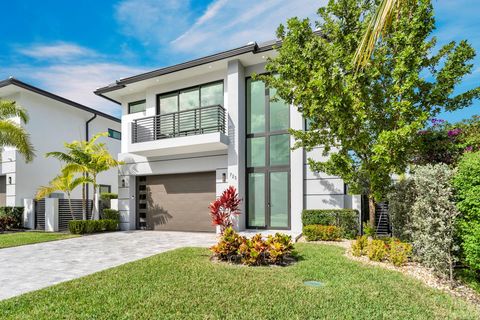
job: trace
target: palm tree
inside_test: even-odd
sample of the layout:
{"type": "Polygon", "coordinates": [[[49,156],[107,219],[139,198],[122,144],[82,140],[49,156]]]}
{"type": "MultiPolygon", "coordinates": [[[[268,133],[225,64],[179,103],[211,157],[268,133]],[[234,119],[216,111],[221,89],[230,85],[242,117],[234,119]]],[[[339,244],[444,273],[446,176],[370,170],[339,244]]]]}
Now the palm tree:
{"type": "Polygon", "coordinates": [[[50,181],[48,186],[41,186],[38,190],[36,196],[36,201],[44,198],[56,191],[63,191],[67,195],[69,206],[70,211],[73,221],[75,218],[71,201],[71,192],[75,189],[80,185],[86,183],[91,182],[91,179],[83,177],[75,177],[75,175],[62,169],[62,173],[50,181]]]}
{"type": "Polygon", "coordinates": [[[91,182],[94,188],[94,205],[92,215],[92,219],[98,219],[98,196],[97,191],[98,187],[97,178],[100,173],[119,166],[123,163],[114,159],[110,154],[104,143],[97,143],[96,141],[101,137],[108,136],[108,133],[99,133],[93,137],[88,141],[75,141],[66,145],[66,147],[69,151],[68,153],[58,152],[53,152],[47,153],[47,156],[52,156],[66,163],[64,170],[71,173],[80,173],[86,175],[91,175],[91,182]]]}
{"type": "Polygon", "coordinates": [[[391,24],[398,15],[401,7],[413,4],[413,0],[381,0],[375,14],[372,19],[371,19],[360,44],[354,56],[354,62],[358,70],[367,64],[374,50],[376,42],[391,24]]]}
{"type": "Polygon", "coordinates": [[[0,99],[0,147],[12,147],[16,148],[18,152],[24,156],[26,162],[32,161],[35,155],[33,145],[31,144],[29,135],[25,129],[19,124],[12,119],[18,117],[23,123],[27,123],[29,119],[28,115],[25,109],[17,105],[15,101],[6,100],[0,99]]]}

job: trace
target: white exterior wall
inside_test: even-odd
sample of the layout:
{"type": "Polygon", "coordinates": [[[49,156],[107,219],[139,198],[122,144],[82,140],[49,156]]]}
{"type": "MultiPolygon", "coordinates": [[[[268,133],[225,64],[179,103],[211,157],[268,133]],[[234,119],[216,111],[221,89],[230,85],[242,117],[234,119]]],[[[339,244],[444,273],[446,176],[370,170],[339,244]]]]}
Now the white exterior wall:
{"type": "MultiPolygon", "coordinates": [[[[77,108],[26,90],[23,90],[12,99],[28,111],[30,119],[25,126],[35,150],[36,156],[32,162],[25,163],[24,158],[15,152],[8,149],[2,153],[2,170],[1,174],[5,174],[7,178],[7,206],[23,206],[24,199],[32,199],[40,186],[45,185],[58,174],[62,164],[54,158],[46,158],[45,153],[52,151],[64,151],[64,143],[76,140],[84,140],[86,121],[92,117],[92,113],[77,108]],[[9,177],[12,177],[12,183],[9,185],[9,177]]],[[[89,126],[90,138],[96,133],[108,131],[108,128],[120,131],[120,123],[97,115],[95,120],[91,121],[89,126]]],[[[98,180],[100,184],[112,185],[112,192],[117,192],[118,174],[118,169],[113,169],[99,175],[98,180]]],[[[120,141],[106,137],[99,140],[105,142],[110,152],[115,158],[120,151],[120,141]]],[[[81,188],[79,187],[72,194],[72,198],[81,198],[81,188]]],[[[93,198],[92,189],[89,198],[93,198]]]]}
{"type": "MultiPolygon", "coordinates": [[[[236,186],[241,199],[246,199],[245,188],[246,181],[245,166],[246,108],[245,79],[253,73],[259,74],[265,72],[264,63],[245,67],[239,59],[231,59],[224,70],[213,72],[152,87],[142,91],[129,94],[122,98],[122,153],[119,158],[127,163],[122,169],[119,178],[119,206],[122,216],[122,229],[134,229],[136,200],[135,176],[210,171],[216,171],[217,197],[229,185],[236,186]],[[131,149],[131,120],[156,115],[157,94],[169,92],[222,79],[224,83],[224,105],[228,114],[228,149],[155,157],[147,157],[129,153],[131,149]],[[128,115],[128,102],[146,99],[146,111],[128,115]],[[222,174],[227,174],[225,183],[222,174]],[[125,188],[120,185],[125,182],[125,188]]],[[[302,231],[301,213],[303,209],[358,208],[358,199],[345,194],[345,186],[340,178],[312,172],[306,163],[309,156],[317,160],[323,159],[320,148],[306,154],[302,148],[291,152],[290,176],[291,186],[290,190],[291,228],[293,233],[298,234],[302,231]]],[[[297,109],[292,106],[290,113],[290,127],[296,129],[304,129],[305,121],[297,109]]],[[[238,230],[246,229],[245,202],[243,202],[241,215],[237,225],[238,230]]],[[[291,146],[295,142],[292,137],[291,146]]],[[[160,143],[158,140],[151,143],[160,143]]]]}

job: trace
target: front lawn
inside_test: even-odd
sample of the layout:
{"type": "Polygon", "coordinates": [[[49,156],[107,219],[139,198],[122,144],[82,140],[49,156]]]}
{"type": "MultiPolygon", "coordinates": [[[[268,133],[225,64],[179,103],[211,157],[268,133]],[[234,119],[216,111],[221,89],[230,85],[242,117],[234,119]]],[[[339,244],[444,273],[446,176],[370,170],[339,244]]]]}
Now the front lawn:
{"type": "Polygon", "coordinates": [[[0,249],[5,248],[19,246],[29,244],[51,241],[56,240],[66,239],[74,237],[77,237],[77,235],[66,234],[62,233],[33,232],[32,232],[18,232],[14,233],[10,233],[0,234],[0,249]]]}
{"type": "Polygon", "coordinates": [[[441,292],[425,287],[419,282],[396,272],[374,267],[367,267],[343,257],[343,248],[311,244],[296,244],[298,251],[302,258],[297,264],[289,267],[243,267],[210,262],[207,249],[187,248],[168,252],[15,298],[0,303],[0,318],[5,319],[190,319],[403,319],[479,319],[480,314],[472,305],[441,292]],[[325,283],[325,287],[307,287],[302,283],[307,280],[318,280],[325,283]]]}

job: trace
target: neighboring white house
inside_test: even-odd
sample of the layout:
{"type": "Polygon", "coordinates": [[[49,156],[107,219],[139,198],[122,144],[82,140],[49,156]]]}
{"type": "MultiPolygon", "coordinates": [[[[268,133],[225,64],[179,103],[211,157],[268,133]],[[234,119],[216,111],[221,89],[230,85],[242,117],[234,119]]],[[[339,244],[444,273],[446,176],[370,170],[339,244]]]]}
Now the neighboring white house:
{"type": "Polygon", "coordinates": [[[122,146],[119,158],[127,163],[120,169],[119,202],[123,229],[143,229],[197,231],[213,231],[207,206],[229,185],[235,186],[244,201],[237,228],[241,230],[261,228],[289,230],[298,235],[302,230],[301,213],[303,209],[350,208],[360,209],[360,197],[347,195],[345,183],[337,177],[311,172],[306,163],[308,157],[323,158],[319,149],[307,154],[301,149],[290,151],[294,141],[287,132],[288,128],[305,129],[305,120],[296,109],[282,102],[270,102],[274,92],[259,81],[253,81],[250,75],[265,73],[266,58],[277,55],[272,47],[276,42],[260,44],[252,43],[242,47],[120,80],[106,87],[99,89],[94,93],[122,105],[122,146]]]}
{"type": "MultiPolygon", "coordinates": [[[[65,151],[64,143],[76,140],[85,140],[100,132],[110,132],[110,137],[101,138],[101,141],[105,142],[111,154],[116,157],[120,150],[120,120],[114,117],[25,83],[13,78],[0,81],[0,98],[13,100],[28,111],[30,119],[27,124],[21,123],[30,135],[31,141],[35,149],[36,156],[32,162],[26,164],[23,157],[11,148],[5,148],[2,153],[0,171],[0,206],[23,206],[23,199],[32,199],[40,186],[47,185],[50,180],[60,173],[61,164],[57,159],[44,157],[46,153],[52,151],[65,151]]],[[[118,169],[113,169],[99,175],[98,181],[104,191],[118,192],[118,169]]],[[[81,199],[81,186],[72,194],[73,198],[81,199]]],[[[91,187],[89,193],[89,199],[93,198],[91,187]]],[[[55,196],[61,197],[61,192],[55,196]]]]}

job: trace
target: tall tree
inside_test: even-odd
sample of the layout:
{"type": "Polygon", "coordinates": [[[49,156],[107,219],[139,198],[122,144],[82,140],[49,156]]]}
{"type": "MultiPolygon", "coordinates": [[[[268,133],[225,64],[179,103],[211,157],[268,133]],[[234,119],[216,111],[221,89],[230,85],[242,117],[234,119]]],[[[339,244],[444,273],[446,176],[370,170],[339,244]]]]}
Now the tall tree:
{"type": "Polygon", "coordinates": [[[12,119],[17,117],[24,123],[28,123],[29,119],[27,111],[21,107],[17,105],[15,101],[0,99],[0,147],[14,147],[25,159],[28,162],[32,161],[35,155],[33,145],[31,144],[29,135],[24,127],[23,127],[12,119]]]}
{"type": "Polygon", "coordinates": [[[276,57],[268,60],[266,68],[271,74],[260,76],[269,86],[276,88],[278,97],[295,105],[309,123],[307,130],[290,130],[296,141],[294,147],[304,147],[307,151],[317,146],[323,146],[324,155],[331,155],[326,162],[307,161],[313,170],[340,176],[349,186],[351,192],[369,195],[370,224],[374,225],[375,205],[384,195],[391,182],[391,175],[404,173],[408,165],[412,150],[418,136],[417,132],[425,126],[427,121],[443,110],[454,110],[469,106],[473,99],[480,97],[480,87],[454,96],[454,91],[465,75],[471,72],[473,66],[470,62],[475,55],[474,49],[465,41],[458,43],[452,42],[433,52],[437,39],[430,36],[435,24],[431,0],[417,0],[409,6],[401,6],[399,18],[392,21],[379,40],[368,65],[357,73],[353,58],[370,20],[376,8],[371,0],[330,0],[327,6],[318,10],[319,20],[315,24],[321,35],[313,31],[309,20],[294,18],[288,20],[286,27],[282,25],[277,30],[278,38],[283,42],[276,57]]]}
{"type": "Polygon", "coordinates": [[[93,182],[89,179],[84,177],[75,177],[73,173],[62,170],[62,173],[51,180],[47,186],[41,186],[38,190],[36,195],[36,199],[39,200],[44,198],[56,191],[61,191],[66,193],[68,201],[70,213],[74,221],[76,219],[74,214],[72,205],[71,200],[71,194],[78,186],[83,184],[93,182]]]}

